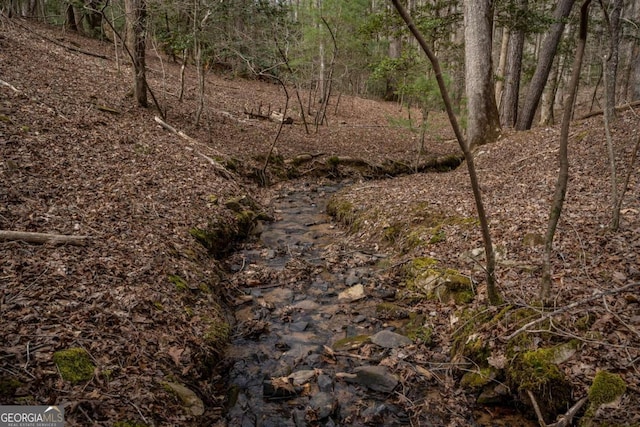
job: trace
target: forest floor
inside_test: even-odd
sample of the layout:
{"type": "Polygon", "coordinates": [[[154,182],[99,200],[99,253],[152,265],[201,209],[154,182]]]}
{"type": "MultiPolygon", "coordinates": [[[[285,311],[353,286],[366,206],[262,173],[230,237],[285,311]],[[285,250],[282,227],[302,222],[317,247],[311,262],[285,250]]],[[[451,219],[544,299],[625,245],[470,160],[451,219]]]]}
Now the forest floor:
{"type": "MultiPolygon", "coordinates": [[[[166,122],[194,139],[186,140],[155,123],[156,110],[135,107],[130,93],[131,67],[116,63],[113,45],[31,22],[1,18],[0,25],[0,81],[0,114],[0,230],[89,236],[84,245],[29,244],[17,240],[0,241],[0,404],[64,404],[69,425],[113,425],[114,421],[162,425],[210,425],[220,421],[227,393],[215,363],[224,355],[226,304],[236,297],[224,270],[189,233],[195,227],[205,229],[212,222],[234,224],[237,215],[225,201],[253,198],[266,207],[273,190],[259,187],[251,177],[261,168],[278,130],[278,122],[248,118],[246,111],[265,112],[282,108],[286,99],[279,85],[221,75],[207,74],[207,98],[200,126],[194,126],[197,87],[193,67],[187,67],[184,100],[178,102],[180,66],[148,52],[148,79],[159,103],[166,109],[166,122]],[[63,380],[53,353],[70,348],[82,348],[90,357],[88,380],[63,380]],[[177,384],[196,390],[205,407],[204,414],[186,411],[171,389],[177,384]],[[212,161],[229,169],[229,176],[212,165],[212,161]]],[[[419,155],[417,133],[396,124],[408,114],[396,104],[346,96],[328,109],[328,123],[307,134],[292,96],[289,114],[295,123],[284,126],[271,159],[270,180],[274,185],[288,177],[313,181],[348,176],[352,183],[334,197],[349,206],[347,243],[388,253],[400,287],[403,283],[403,265],[425,256],[474,280],[478,285],[470,309],[485,310],[487,304],[482,271],[468,254],[483,243],[474,222],[475,212],[465,166],[448,173],[422,173],[372,181],[368,172],[388,163],[413,165],[459,152],[443,115],[432,114],[424,151],[419,155]],[[359,168],[333,164],[331,158],[361,160],[359,168]]],[[[572,385],[574,402],[585,396],[596,372],[603,369],[623,376],[628,392],[598,416],[616,425],[639,425],[640,295],[640,168],[635,164],[622,207],[620,231],[609,231],[611,189],[602,115],[573,122],[570,133],[571,180],[554,247],[552,291],[558,312],[529,328],[535,347],[577,341],[577,352],[559,366],[572,385]]],[[[537,299],[542,251],[539,240],[544,235],[557,172],[558,125],[517,133],[506,132],[498,142],[476,150],[477,167],[495,244],[500,253],[496,280],[507,305],[531,310],[528,320],[540,319],[546,313],[531,304],[537,299]]],[[[459,307],[451,302],[423,299],[410,309],[432,314],[433,344],[423,355],[450,354],[453,333],[461,328],[459,307]]],[[[611,129],[620,178],[625,177],[640,123],[639,111],[624,109],[611,129]]],[[[507,364],[504,340],[523,323],[498,322],[476,332],[491,351],[495,366],[507,364]]],[[[464,412],[465,401],[455,381],[461,374],[452,363],[441,396],[452,412],[464,412]]]]}

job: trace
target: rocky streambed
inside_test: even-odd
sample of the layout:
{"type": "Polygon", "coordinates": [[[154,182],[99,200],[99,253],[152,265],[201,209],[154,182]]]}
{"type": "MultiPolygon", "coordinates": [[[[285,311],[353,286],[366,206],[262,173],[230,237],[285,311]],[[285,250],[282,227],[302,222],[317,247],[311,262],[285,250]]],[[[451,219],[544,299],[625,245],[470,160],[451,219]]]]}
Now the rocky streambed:
{"type": "Polygon", "coordinates": [[[416,412],[420,414],[420,425],[448,425],[453,418],[466,425],[478,425],[470,416],[471,411],[464,411],[444,399],[440,392],[444,384],[437,372],[451,369],[446,351],[436,346],[426,354],[424,345],[430,341],[429,318],[439,313],[410,313],[397,298],[397,283],[389,272],[389,262],[384,254],[374,250],[356,249],[345,246],[341,229],[333,224],[324,211],[328,197],[338,189],[338,185],[308,185],[286,188],[277,193],[271,203],[276,221],[263,224],[259,241],[248,245],[227,260],[239,297],[234,301],[236,324],[231,344],[226,354],[229,381],[226,419],[228,426],[362,426],[367,425],[404,426],[414,424],[416,412]]]}

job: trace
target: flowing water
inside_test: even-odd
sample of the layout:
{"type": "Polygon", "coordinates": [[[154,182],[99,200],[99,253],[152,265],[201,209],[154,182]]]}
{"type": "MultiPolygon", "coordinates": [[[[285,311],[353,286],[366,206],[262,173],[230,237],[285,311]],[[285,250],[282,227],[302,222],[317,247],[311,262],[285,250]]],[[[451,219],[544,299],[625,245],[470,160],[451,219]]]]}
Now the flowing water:
{"type": "MultiPolygon", "coordinates": [[[[243,293],[236,303],[236,333],[226,356],[230,363],[229,381],[230,407],[227,414],[228,426],[324,426],[347,425],[405,426],[411,424],[406,408],[407,403],[395,382],[399,379],[394,366],[383,368],[376,366],[388,359],[401,360],[406,356],[401,345],[385,342],[377,346],[357,337],[371,336],[382,330],[394,330],[394,323],[381,321],[376,310],[380,303],[395,298],[394,286],[384,275],[380,265],[385,255],[341,246],[341,229],[336,228],[324,211],[328,198],[339,186],[308,186],[281,191],[272,203],[277,221],[264,225],[259,242],[237,253],[229,260],[237,285],[243,293]]],[[[425,385],[424,395],[431,394],[432,400],[439,401],[437,389],[425,385]]],[[[443,425],[444,421],[435,415],[426,425],[443,425]]]]}

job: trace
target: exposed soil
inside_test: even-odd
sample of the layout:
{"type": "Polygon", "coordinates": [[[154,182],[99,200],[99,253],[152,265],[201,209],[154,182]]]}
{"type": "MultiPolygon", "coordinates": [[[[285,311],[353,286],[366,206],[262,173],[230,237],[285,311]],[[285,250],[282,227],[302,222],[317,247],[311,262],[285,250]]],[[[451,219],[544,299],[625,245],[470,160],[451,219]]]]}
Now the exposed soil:
{"type": "MultiPolygon", "coordinates": [[[[28,244],[21,241],[0,241],[0,404],[64,404],[68,425],[112,425],[115,421],[161,425],[211,425],[221,421],[227,394],[218,369],[228,332],[219,328],[238,294],[226,272],[189,233],[193,227],[206,228],[211,222],[233,226],[237,213],[224,202],[244,196],[268,207],[274,189],[259,188],[251,176],[261,168],[280,124],[246,117],[245,110],[284,107],[284,93],[278,85],[211,74],[207,75],[207,101],[201,126],[195,127],[196,88],[194,70],[188,66],[185,99],[179,103],[179,67],[149,52],[149,83],[159,101],[167,110],[167,122],[199,142],[187,141],[155,124],[156,111],[132,106],[129,65],[116,65],[112,44],[86,39],[60,29],[2,18],[0,25],[0,79],[14,87],[0,84],[0,229],[89,236],[85,246],[28,244]],[[74,347],[85,348],[96,367],[92,379],[75,383],[63,380],[53,360],[53,352],[74,347]],[[180,383],[195,391],[204,404],[204,415],[192,413],[166,383],[180,383]],[[214,158],[232,172],[232,180],[222,175],[210,162],[214,158]],[[60,44],[104,55],[105,60],[63,48],[60,44]]],[[[608,232],[610,187],[602,116],[574,122],[571,132],[571,177],[565,211],[559,225],[552,268],[557,307],[589,298],[596,291],[614,292],[552,317],[535,341],[539,345],[578,339],[579,353],[560,366],[572,383],[575,401],[584,396],[597,370],[618,372],[629,386],[621,401],[599,416],[616,425],[639,423],[640,296],[637,286],[620,293],[614,290],[640,281],[640,178],[636,164],[623,205],[621,231],[608,232]],[[572,326],[588,313],[594,317],[586,332],[572,326]]],[[[476,215],[464,167],[445,174],[417,174],[383,180],[361,180],[370,170],[340,165],[331,171],[332,177],[348,174],[353,181],[337,197],[350,203],[357,224],[340,244],[388,253],[393,260],[388,271],[399,288],[403,286],[402,266],[415,257],[427,256],[474,279],[478,286],[471,308],[486,306],[482,270],[464,254],[481,246],[480,231],[466,220],[476,215]],[[432,217],[461,219],[443,222],[436,232],[426,224],[432,217]]],[[[524,307],[536,299],[542,250],[534,237],[544,233],[556,175],[557,127],[504,135],[500,141],[476,152],[483,190],[496,246],[503,248],[497,278],[506,303],[524,307]]],[[[431,124],[425,153],[417,155],[417,134],[390,124],[389,117],[407,117],[396,104],[343,96],[330,108],[329,123],[308,136],[294,107],[288,114],[295,122],[283,128],[269,174],[274,183],[288,175],[315,181],[332,156],[360,159],[370,166],[391,161],[414,165],[458,151],[442,115],[431,124]],[[294,169],[286,160],[308,153],[314,158],[294,169]]],[[[417,424],[433,404],[446,405],[449,425],[466,425],[474,398],[460,391],[456,381],[462,373],[448,360],[460,306],[423,299],[407,307],[429,314],[435,344],[414,349],[412,363],[439,361],[430,384],[438,393],[405,403],[417,424]]],[[[640,121],[637,111],[623,111],[612,129],[621,177],[625,175],[640,121]]],[[[501,341],[518,327],[503,323],[480,332],[497,358],[504,353],[501,341]]],[[[415,377],[404,378],[407,399],[418,397],[415,377]]]]}

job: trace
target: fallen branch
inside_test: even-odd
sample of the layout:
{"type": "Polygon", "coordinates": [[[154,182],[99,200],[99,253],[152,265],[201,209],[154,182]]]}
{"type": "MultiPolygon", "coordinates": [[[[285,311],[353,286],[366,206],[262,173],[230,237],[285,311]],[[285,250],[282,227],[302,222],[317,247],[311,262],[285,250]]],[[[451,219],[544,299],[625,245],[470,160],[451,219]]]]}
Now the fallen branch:
{"type": "Polygon", "coordinates": [[[84,245],[90,237],[88,236],[82,236],[62,235],[43,233],[0,230],[0,240],[7,241],[24,241],[29,243],[46,244],[62,245],[66,244],[80,246],[84,245]]]}
{"type": "Polygon", "coordinates": [[[49,37],[39,33],[28,27],[23,25],[14,19],[13,23],[17,24],[20,27],[56,45],[73,52],[79,53],[85,55],[99,58],[109,60],[110,58],[104,55],[95,53],[66,45],[55,40],[49,37]]]}
{"type": "Polygon", "coordinates": [[[568,311],[579,306],[596,300],[604,296],[616,294],[627,290],[633,287],[640,286],[640,282],[634,282],[619,288],[606,291],[598,292],[590,297],[582,300],[574,302],[557,310],[548,313],[541,317],[526,324],[508,336],[504,338],[504,341],[509,341],[532,326],[542,322],[550,318],[568,311]]]}
{"type": "MultiPolygon", "coordinates": [[[[616,106],[615,109],[616,112],[620,112],[625,110],[636,106],[640,106],[640,101],[635,101],[622,105],[616,106]]],[[[598,115],[602,115],[604,112],[604,110],[597,110],[584,115],[579,118],[578,120],[582,120],[590,118],[598,115]]]]}
{"type": "Polygon", "coordinates": [[[20,91],[12,85],[10,83],[3,81],[5,80],[0,80],[0,85],[6,86],[12,90],[17,93],[20,93],[20,91]]]}
{"type": "Polygon", "coordinates": [[[555,423],[550,424],[546,424],[534,395],[530,390],[527,390],[527,394],[530,399],[535,412],[539,423],[541,427],[566,427],[570,426],[573,418],[576,414],[582,407],[587,402],[588,398],[584,397],[574,404],[564,415],[560,415],[555,423]]]}
{"type": "MultiPolygon", "coordinates": [[[[193,147],[188,147],[192,150],[197,154],[205,159],[224,177],[228,179],[233,179],[233,175],[221,164],[214,159],[200,152],[193,147]]],[[[193,144],[201,144],[200,142],[184,133],[184,132],[178,130],[164,121],[158,116],[154,116],[154,120],[162,127],[167,130],[179,136],[189,142],[193,144]]],[[[222,156],[219,152],[215,154],[219,154],[222,156]]]]}

